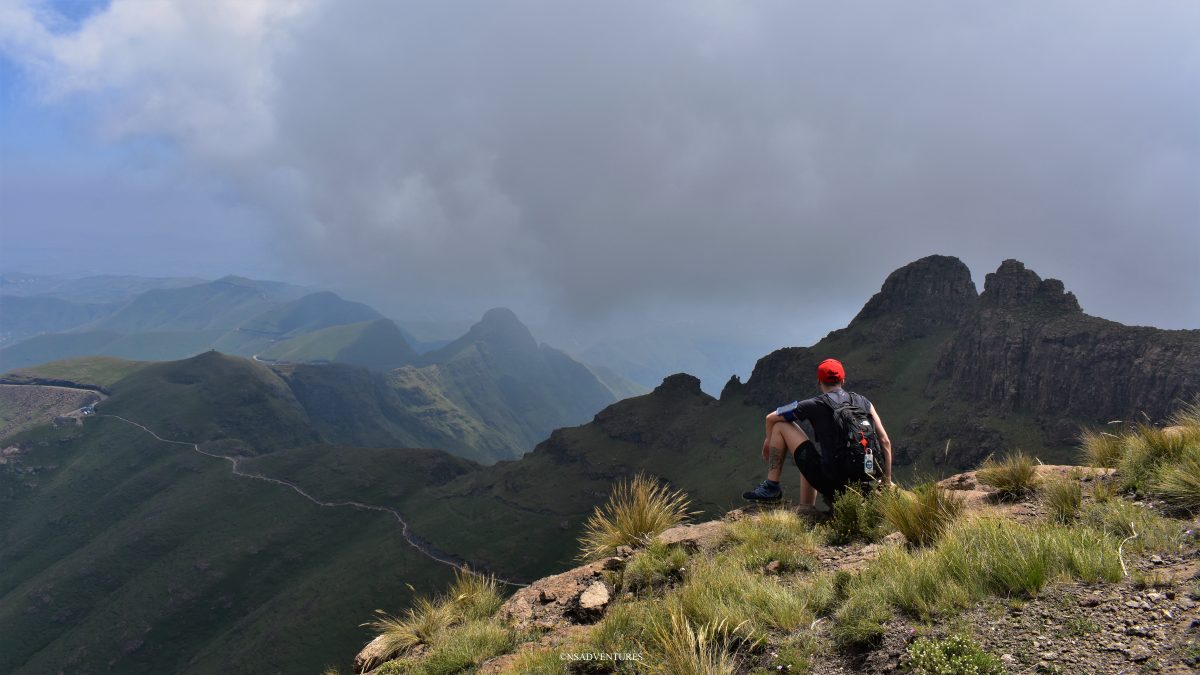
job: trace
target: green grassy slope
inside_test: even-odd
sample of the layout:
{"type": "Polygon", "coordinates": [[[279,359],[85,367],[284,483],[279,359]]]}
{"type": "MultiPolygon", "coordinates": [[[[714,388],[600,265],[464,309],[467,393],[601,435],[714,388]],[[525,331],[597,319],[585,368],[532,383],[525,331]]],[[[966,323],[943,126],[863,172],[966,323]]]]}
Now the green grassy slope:
{"type": "Polygon", "coordinates": [[[114,384],[112,397],[103,403],[101,411],[156,425],[154,430],[165,437],[193,442],[229,438],[242,440],[254,453],[316,442],[321,438],[310,427],[306,414],[283,380],[270,368],[252,361],[211,352],[206,352],[186,360],[148,365],[114,384]]]}
{"type": "Polygon", "coordinates": [[[270,360],[299,363],[314,362],[333,362],[357,365],[377,370],[390,370],[416,361],[418,357],[394,322],[386,318],[323,328],[274,343],[260,353],[261,358],[270,360]]]}
{"type": "Polygon", "coordinates": [[[87,386],[109,388],[118,381],[149,364],[145,362],[134,361],[102,356],[88,356],[54,361],[6,373],[5,377],[16,381],[42,379],[57,380],[87,386]]]}
{"type": "Polygon", "coordinates": [[[612,369],[605,366],[590,364],[584,364],[592,373],[612,394],[616,400],[620,400],[649,393],[650,388],[642,385],[629,379],[612,369]]]}
{"type": "Polygon", "coordinates": [[[0,371],[24,368],[48,362],[77,357],[99,355],[134,360],[166,360],[184,358],[203,351],[223,334],[223,330],[210,331],[158,331],[130,334],[99,331],[59,333],[40,335],[0,349],[0,371]]]}
{"type": "Polygon", "coordinates": [[[462,409],[468,411],[490,428],[501,430],[524,448],[531,448],[557,427],[584,422],[602,408],[615,400],[612,392],[583,365],[558,350],[537,343],[529,331],[509,309],[492,309],[462,337],[441,349],[422,355],[422,363],[435,366],[442,392],[462,409]]]}
{"type": "Polygon", "coordinates": [[[240,325],[243,330],[279,335],[304,333],[332,326],[372,321],[383,318],[377,311],[364,304],[345,300],[333,292],[324,291],[309,294],[275,308],[270,309],[240,325]]]}
{"type": "Polygon", "coordinates": [[[201,456],[182,446],[159,443],[141,431],[110,418],[98,418],[81,429],[37,431],[20,438],[33,449],[23,457],[22,471],[6,467],[0,474],[0,669],[11,673],[76,672],[318,672],[332,655],[353,655],[369,636],[357,626],[378,607],[397,612],[412,599],[406,583],[420,589],[441,588],[450,578],[449,570],[418,555],[400,539],[398,525],[387,515],[317,507],[284,487],[232,476],[225,462],[201,456]]]}

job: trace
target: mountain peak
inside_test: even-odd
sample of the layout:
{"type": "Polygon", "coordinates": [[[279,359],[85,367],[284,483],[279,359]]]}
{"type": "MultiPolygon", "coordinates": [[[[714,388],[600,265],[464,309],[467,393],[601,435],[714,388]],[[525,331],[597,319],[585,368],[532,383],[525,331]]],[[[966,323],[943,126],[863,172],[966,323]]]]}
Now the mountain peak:
{"type": "Polygon", "coordinates": [[[962,261],[952,256],[931,255],[908,264],[892,272],[885,280],[880,291],[871,298],[851,323],[850,327],[883,319],[888,323],[887,333],[900,333],[899,337],[925,332],[932,328],[955,325],[977,302],[978,296],[970,271],[962,261]]]}
{"type": "Polygon", "coordinates": [[[537,343],[529,330],[519,319],[514,312],[506,308],[494,308],[487,311],[480,320],[469,331],[467,336],[477,341],[483,341],[493,343],[499,342],[511,348],[525,349],[537,352],[537,343]]]}
{"type": "Polygon", "coordinates": [[[695,376],[685,373],[677,373],[664,378],[661,384],[655,389],[653,393],[677,393],[697,395],[702,393],[701,386],[701,381],[695,376]]]}
{"type": "Polygon", "coordinates": [[[477,325],[504,326],[526,328],[523,324],[512,310],[502,307],[496,307],[486,311],[477,325]]]}
{"type": "Polygon", "coordinates": [[[487,311],[480,320],[471,327],[466,334],[442,348],[425,354],[425,361],[429,363],[443,362],[468,349],[475,345],[485,345],[489,351],[506,354],[505,360],[512,365],[525,363],[527,359],[536,358],[539,353],[538,343],[529,330],[512,311],[506,308],[494,308],[487,311]]]}
{"type": "Polygon", "coordinates": [[[986,276],[984,291],[980,297],[980,302],[984,307],[1013,309],[1022,308],[1033,308],[1053,311],[1059,313],[1081,313],[1082,311],[1074,294],[1066,291],[1061,280],[1049,278],[1044,280],[1035,272],[1026,268],[1024,264],[1014,259],[1008,259],[1003,261],[997,271],[986,276]]]}

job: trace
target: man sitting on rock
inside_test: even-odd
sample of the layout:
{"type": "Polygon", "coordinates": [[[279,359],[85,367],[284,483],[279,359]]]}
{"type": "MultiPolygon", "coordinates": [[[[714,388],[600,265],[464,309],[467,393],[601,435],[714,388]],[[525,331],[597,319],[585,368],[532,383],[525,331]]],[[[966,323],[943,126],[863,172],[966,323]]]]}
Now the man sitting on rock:
{"type": "Polygon", "coordinates": [[[773,502],[782,499],[782,489],[779,483],[786,453],[790,453],[801,472],[800,505],[815,506],[816,493],[820,492],[831,507],[836,494],[849,486],[870,486],[876,483],[880,474],[885,485],[891,482],[891,443],[876,409],[866,397],[844,390],[845,372],[842,364],[833,358],[819,363],[817,374],[821,395],[781,407],[765,416],[766,435],[761,456],[770,463],[767,479],[753,490],[742,494],[745,499],[758,502],[773,502]],[[816,444],[799,424],[806,421],[811,427],[816,444]]]}

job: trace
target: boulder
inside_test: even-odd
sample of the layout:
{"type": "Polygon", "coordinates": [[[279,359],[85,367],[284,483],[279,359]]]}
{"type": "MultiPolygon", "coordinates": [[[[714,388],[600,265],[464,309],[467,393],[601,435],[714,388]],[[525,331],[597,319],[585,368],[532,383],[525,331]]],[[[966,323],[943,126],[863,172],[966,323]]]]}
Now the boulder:
{"type": "Polygon", "coordinates": [[[716,520],[702,523],[677,526],[669,529],[658,535],[657,540],[665,545],[678,545],[690,551],[711,551],[718,547],[724,537],[726,525],[723,521],[716,520]]]}
{"type": "Polygon", "coordinates": [[[383,636],[378,636],[371,641],[355,656],[354,663],[354,673],[365,673],[386,661],[392,654],[384,648],[383,636]]]}
{"type": "Polygon", "coordinates": [[[595,581],[582,592],[571,609],[570,614],[581,624],[593,623],[601,618],[613,599],[613,589],[603,581],[595,581]]]}
{"type": "MultiPolygon", "coordinates": [[[[498,615],[501,619],[519,629],[539,628],[552,629],[591,620],[594,616],[598,618],[596,601],[600,593],[592,587],[601,580],[607,561],[605,560],[578,567],[563,573],[541,579],[515,593],[501,606],[498,615]],[[581,604],[580,600],[587,590],[592,590],[585,608],[581,604]]],[[[609,600],[612,596],[612,590],[607,587],[609,600]]],[[[604,614],[601,607],[599,614],[604,614]]]]}

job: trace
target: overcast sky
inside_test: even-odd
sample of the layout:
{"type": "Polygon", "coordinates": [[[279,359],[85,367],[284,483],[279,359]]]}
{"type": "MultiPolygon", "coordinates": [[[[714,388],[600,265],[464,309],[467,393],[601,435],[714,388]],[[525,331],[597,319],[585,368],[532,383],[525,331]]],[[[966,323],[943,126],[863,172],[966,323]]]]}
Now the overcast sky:
{"type": "Polygon", "coordinates": [[[1062,278],[1088,312],[1129,323],[1200,328],[1200,2],[937,2],[561,1],[117,0],[112,2],[0,0],[0,266],[9,270],[265,276],[341,288],[388,311],[431,317],[473,315],[506,304],[533,321],[644,328],[655,317],[765,345],[806,344],[850,318],[892,269],[930,253],[956,254],[971,266],[978,283],[1005,258],[1016,257],[1044,276],[1062,278]]]}

